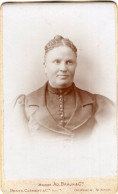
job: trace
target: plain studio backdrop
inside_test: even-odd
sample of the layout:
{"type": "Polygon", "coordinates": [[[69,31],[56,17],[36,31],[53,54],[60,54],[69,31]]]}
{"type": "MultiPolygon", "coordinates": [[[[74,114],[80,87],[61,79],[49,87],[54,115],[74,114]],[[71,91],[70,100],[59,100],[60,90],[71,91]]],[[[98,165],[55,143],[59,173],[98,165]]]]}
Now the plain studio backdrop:
{"type": "MultiPolygon", "coordinates": [[[[76,86],[85,90],[95,93],[103,95],[116,102],[116,5],[110,2],[104,3],[103,2],[99,3],[58,3],[22,3],[4,4],[3,7],[3,75],[4,97],[4,135],[5,133],[4,145],[7,145],[9,150],[9,140],[10,128],[7,123],[8,113],[8,107],[18,94],[27,94],[40,87],[46,82],[46,78],[43,65],[44,55],[44,46],[56,35],[61,35],[66,38],[68,38],[75,44],[78,49],[78,57],[77,61],[78,63],[75,76],[75,82],[76,86]]],[[[91,155],[92,161],[90,164],[91,166],[89,170],[85,168],[83,174],[79,173],[81,177],[88,176],[98,177],[99,175],[104,176],[116,176],[116,136],[111,128],[107,139],[110,147],[111,155],[106,151],[111,159],[106,165],[106,157],[104,154],[104,161],[105,169],[99,173],[99,153],[94,150],[95,163],[91,155]],[[95,167],[95,171],[91,176],[91,169],[95,167]],[[112,134],[112,140],[109,144],[109,140],[112,134]]],[[[6,151],[5,154],[5,161],[7,178],[36,178],[40,176],[33,172],[31,173],[29,169],[33,170],[32,166],[28,168],[27,167],[30,163],[23,164],[25,168],[19,168],[21,175],[13,174],[11,168],[11,164],[18,168],[17,164],[14,164],[14,160],[10,163],[8,159],[8,154],[10,159],[10,153],[6,151]],[[27,172],[26,176],[22,176],[23,169],[25,169],[24,173],[27,172]]],[[[56,170],[52,175],[49,173],[50,177],[56,177],[56,170]]],[[[104,146],[105,141],[100,148],[104,153],[104,146]]],[[[96,146],[95,142],[90,143],[92,148],[96,146]]],[[[79,157],[82,158],[84,153],[82,151],[79,157]]],[[[104,135],[102,132],[102,141],[104,141],[104,135]]],[[[37,164],[38,166],[36,170],[41,167],[37,164]]],[[[22,159],[20,158],[18,166],[22,159]]],[[[86,145],[85,149],[89,149],[86,145]]],[[[56,153],[56,147],[52,147],[54,148],[56,153]]],[[[24,156],[27,160],[26,156],[25,152],[24,156]]],[[[76,172],[76,168],[72,172],[76,172]]],[[[31,160],[33,157],[31,154],[31,160]]],[[[40,163],[40,158],[38,158],[38,159],[40,163]]],[[[82,139],[81,142],[84,144],[82,139]]],[[[85,162],[87,161],[85,157],[85,162]]],[[[17,141],[15,146],[17,145],[17,141]]],[[[62,169],[63,173],[64,169],[62,169]]],[[[78,177],[77,173],[76,177],[78,177]]]]}

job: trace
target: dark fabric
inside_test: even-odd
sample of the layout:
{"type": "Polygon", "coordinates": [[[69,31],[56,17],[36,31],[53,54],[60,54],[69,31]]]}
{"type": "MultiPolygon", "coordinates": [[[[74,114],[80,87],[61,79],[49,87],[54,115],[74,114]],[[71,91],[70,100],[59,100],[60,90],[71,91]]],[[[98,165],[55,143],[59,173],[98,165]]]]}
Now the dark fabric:
{"type": "Polygon", "coordinates": [[[65,126],[69,120],[71,116],[74,111],[76,103],[74,85],[73,83],[70,87],[62,89],[56,89],[50,86],[50,84],[48,83],[46,91],[46,105],[49,112],[57,123],[62,126],[65,126]]]}
{"type": "MultiPolygon", "coordinates": [[[[87,121],[89,121],[93,114],[93,108],[94,100],[95,96],[87,91],[81,90],[74,85],[75,101],[75,108],[73,108],[71,116],[67,123],[62,123],[62,124],[55,121],[55,120],[49,112],[46,105],[46,100],[47,82],[44,86],[26,96],[25,99],[25,113],[29,121],[29,127],[33,132],[34,128],[42,128],[42,126],[44,131],[46,129],[63,134],[69,135],[73,135],[74,131],[79,128],[85,123],[87,123],[87,121]]],[[[91,118],[91,120],[93,124],[93,120],[91,118]]],[[[68,101],[67,104],[68,106],[68,101]]]]}
{"type": "Polygon", "coordinates": [[[24,113],[24,118],[26,121],[28,125],[29,130],[33,132],[37,130],[41,133],[41,131],[48,133],[49,132],[54,132],[71,136],[72,135],[81,130],[86,130],[88,131],[93,129],[95,124],[100,125],[104,125],[111,121],[114,117],[115,113],[115,107],[113,102],[107,98],[101,95],[91,93],[80,89],[75,86],[71,88],[68,92],[63,94],[64,98],[64,107],[61,107],[61,109],[64,108],[64,111],[61,113],[64,113],[64,118],[58,119],[60,118],[58,112],[58,107],[60,107],[59,100],[57,98],[56,94],[51,92],[51,91],[47,93],[47,82],[44,86],[33,92],[27,95],[21,95],[16,99],[15,108],[17,110],[18,106],[21,111],[19,111],[24,113]],[[60,123],[60,120],[64,120],[62,121],[60,123]]]}

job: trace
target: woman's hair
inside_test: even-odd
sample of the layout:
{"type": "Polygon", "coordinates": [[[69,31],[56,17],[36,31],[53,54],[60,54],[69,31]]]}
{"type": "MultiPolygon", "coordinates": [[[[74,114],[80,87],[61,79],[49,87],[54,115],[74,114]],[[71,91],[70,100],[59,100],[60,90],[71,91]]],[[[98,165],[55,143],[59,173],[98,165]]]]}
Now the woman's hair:
{"type": "Polygon", "coordinates": [[[77,57],[77,49],[75,45],[68,39],[66,38],[61,37],[63,36],[57,35],[53,38],[53,39],[48,42],[45,47],[45,57],[48,52],[56,47],[62,46],[66,46],[72,49],[72,50],[75,54],[77,57]]]}

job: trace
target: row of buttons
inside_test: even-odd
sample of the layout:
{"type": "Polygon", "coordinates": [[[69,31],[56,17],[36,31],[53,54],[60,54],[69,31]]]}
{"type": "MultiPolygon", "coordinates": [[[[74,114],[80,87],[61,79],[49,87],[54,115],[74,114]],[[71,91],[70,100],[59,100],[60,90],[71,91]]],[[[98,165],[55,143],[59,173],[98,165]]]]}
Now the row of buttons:
{"type": "Polygon", "coordinates": [[[60,125],[63,126],[64,126],[64,108],[63,99],[63,95],[61,93],[59,96],[59,109],[60,121],[60,125]]]}

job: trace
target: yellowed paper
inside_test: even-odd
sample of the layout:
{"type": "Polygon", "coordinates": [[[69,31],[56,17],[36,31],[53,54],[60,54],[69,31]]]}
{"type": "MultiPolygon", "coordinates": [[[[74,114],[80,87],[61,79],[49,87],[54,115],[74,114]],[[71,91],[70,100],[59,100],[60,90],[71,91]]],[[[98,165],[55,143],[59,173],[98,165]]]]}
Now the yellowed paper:
{"type": "Polygon", "coordinates": [[[33,3],[6,3],[2,5],[1,18],[2,27],[1,32],[1,70],[2,78],[1,91],[3,89],[1,100],[2,117],[1,122],[1,139],[2,145],[1,152],[1,177],[2,181],[1,188],[3,193],[41,193],[88,194],[88,193],[113,194],[117,192],[117,118],[117,72],[117,7],[115,3],[111,2],[57,2],[33,3]],[[58,70],[59,74],[55,74],[54,69],[49,66],[48,60],[55,55],[58,60],[67,62],[69,57],[69,63],[74,64],[76,69],[63,66],[63,69],[58,70]],[[76,98],[75,102],[71,99],[75,99],[73,95],[64,93],[56,93],[60,100],[55,97],[48,94],[48,89],[55,92],[54,87],[60,91],[64,89],[67,93],[67,88],[71,87],[71,82],[75,84],[74,89],[76,98]],[[70,53],[67,57],[59,59],[57,57],[61,52],[70,53]],[[60,107],[61,119],[55,110],[60,107]],[[67,85],[61,86],[66,82],[67,79],[67,85]],[[64,45],[59,39],[63,39],[64,45]],[[74,72],[75,69],[75,76],[71,77],[74,72]],[[43,103],[46,99],[47,104],[43,103]],[[78,99],[77,95],[81,95],[78,99]],[[75,59],[70,61],[70,58],[75,59]],[[63,114],[61,109],[64,109],[63,114]],[[68,79],[69,75],[71,79],[68,79]]]}

